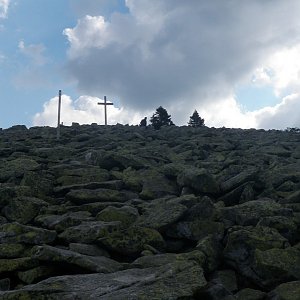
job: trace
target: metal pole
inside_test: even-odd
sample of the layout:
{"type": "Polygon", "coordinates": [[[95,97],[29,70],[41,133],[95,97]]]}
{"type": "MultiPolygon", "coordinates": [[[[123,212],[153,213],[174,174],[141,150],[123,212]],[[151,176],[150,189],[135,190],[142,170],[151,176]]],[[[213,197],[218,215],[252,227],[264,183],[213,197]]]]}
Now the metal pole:
{"type": "Polygon", "coordinates": [[[59,94],[58,109],[58,116],[57,131],[57,139],[61,138],[60,137],[60,123],[61,107],[61,90],[59,90],[59,94]]]}
{"type": "Polygon", "coordinates": [[[107,100],[105,95],[104,97],[104,101],[105,115],[105,125],[107,125],[107,100]]]}

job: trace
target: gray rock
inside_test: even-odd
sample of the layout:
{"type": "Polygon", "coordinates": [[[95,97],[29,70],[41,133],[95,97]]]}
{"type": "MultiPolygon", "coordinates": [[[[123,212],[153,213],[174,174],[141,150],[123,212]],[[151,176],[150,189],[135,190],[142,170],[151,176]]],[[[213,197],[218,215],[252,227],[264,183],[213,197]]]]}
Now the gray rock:
{"type": "Polygon", "coordinates": [[[32,250],[32,257],[41,261],[49,262],[54,263],[58,262],[77,266],[83,269],[94,272],[103,273],[110,273],[115,272],[122,269],[122,265],[113,260],[103,256],[95,257],[81,254],[68,250],[61,249],[46,245],[44,246],[35,246],[32,250]]]}
{"type": "Polygon", "coordinates": [[[0,243],[22,243],[31,245],[35,245],[51,243],[55,240],[57,235],[55,231],[48,230],[24,225],[14,222],[15,223],[9,223],[0,225],[0,243]]]}
{"type": "Polygon", "coordinates": [[[109,235],[115,231],[118,231],[121,226],[121,222],[109,222],[96,221],[92,222],[86,222],[81,224],[77,226],[71,227],[68,228],[59,235],[59,238],[69,243],[72,242],[83,243],[87,243],[87,244],[95,242],[97,239],[105,237],[109,235]]]}
{"type": "Polygon", "coordinates": [[[281,284],[274,289],[274,291],[270,292],[269,295],[268,299],[273,300],[297,300],[299,299],[300,291],[300,281],[292,281],[290,282],[289,282],[281,284]]]}
{"type": "Polygon", "coordinates": [[[97,214],[96,219],[96,220],[101,221],[107,222],[116,221],[120,221],[124,227],[127,227],[135,222],[139,216],[139,214],[137,209],[131,206],[124,206],[119,208],[112,206],[108,206],[97,214]]]}
{"type": "Polygon", "coordinates": [[[67,192],[66,198],[72,202],[79,205],[96,202],[104,202],[108,201],[117,202],[125,202],[129,200],[137,197],[136,194],[126,191],[119,191],[101,188],[102,189],[90,190],[73,190],[68,193],[67,192]]]}
{"type": "Polygon", "coordinates": [[[48,206],[48,203],[40,199],[31,197],[20,197],[18,198],[14,198],[10,200],[8,205],[4,207],[2,211],[4,215],[9,221],[14,222],[18,222],[22,224],[26,224],[28,223],[36,217],[43,206],[48,206]]]}
{"type": "Polygon", "coordinates": [[[164,199],[159,200],[161,201],[156,201],[148,206],[143,213],[139,218],[136,224],[143,227],[153,228],[162,231],[166,229],[171,225],[180,219],[187,211],[187,207],[181,204],[168,201],[164,199]]]}
{"type": "Polygon", "coordinates": [[[184,187],[184,186],[192,188],[194,190],[198,193],[206,194],[210,194],[214,195],[219,193],[219,186],[217,182],[213,176],[205,169],[189,168],[180,173],[177,178],[177,182],[180,187],[184,187]]]}
{"type": "Polygon", "coordinates": [[[45,296],[52,299],[68,300],[75,299],[104,299],[110,300],[129,299],[133,300],[144,299],[171,300],[192,298],[195,293],[206,285],[206,281],[203,275],[203,269],[193,262],[183,262],[185,261],[163,266],[143,269],[131,269],[110,274],[96,274],[65,276],[55,277],[45,280],[34,285],[30,285],[19,290],[8,292],[0,292],[0,299],[19,299],[26,298],[34,300],[40,299],[45,296]]]}

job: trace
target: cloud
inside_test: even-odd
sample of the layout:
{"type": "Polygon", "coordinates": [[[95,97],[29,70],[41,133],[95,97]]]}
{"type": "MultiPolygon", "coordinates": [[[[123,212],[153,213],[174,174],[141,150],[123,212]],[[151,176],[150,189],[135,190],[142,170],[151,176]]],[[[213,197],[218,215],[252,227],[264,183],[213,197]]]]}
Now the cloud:
{"type": "Polygon", "coordinates": [[[21,53],[31,60],[31,62],[35,65],[40,66],[44,65],[47,61],[47,60],[44,55],[44,53],[46,49],[44,45],[42,44],[31,44],[27,46],[25,44],[23,40],[21,40],[18,45],[18,47],[21,53]]]}
{"type": "Polygon", "coordinates": [[[256,123],[258,128],[272,129],[272,128],[281,129],[285,129],[288,127],[299,127],[300,121],[300,105],[299,107],[300,99],[300,94],[295,93],[291,95],[284,97],[282,101],[278,104],[273,107],[267,107],[255,112],[254,114],[256,119],[256,123]]]}
{"type": "Polygon", "coordinates": [[[5,18],[7,17],[8,7],[9,9],[10,0],[0,0],[0,18],[5,18]]]}
{"type": "Polygon", "coordinates": [[[120,6],[124,5],[124,0],[87,0],[83,1],[73,0],[69,0],[70,6],[73,11],[79,16],[81,17],[87,15],[108,15],[120,8],[120,6]]]}
{"type": "Polygon", "coordinates": [[[235,87],[241,83],[252,82],[257,85],[270,85],[277,91],[277,95],[282,98],[296,93],[299,80],[300,20],[298,14],[300,7],[300,2],[296,0],[278,1],[263,1],[259,0],[241,1],[158,0],[154,1],[142,0],[125,0],[129,12],[113,14],[109,20],[100,15],[87,15],[79,19],[75,27],[65,29],[64,33],[69,42],[68,61],[66,68],[69,77],[76,82],[80,93],[95,96],[106,94],[111,99],[119,99],[123,108],[143,114],[147,111],[153,111],[160,105],[166,107],[176,124],[185,124],[195,108],[198,110],[211,126],[253,127],[258,126],[282,126],[274,123],[279,117],[280,111],[297,103],[284,100],[278,107],[265,109],[265,111],[245,112],[239,106],[235,98],[235,87]]]}
{"type": "MultiPolygon", "coordinates": [[[[74,101],[67,95],[62,95],[61,116],[61,121],[65,125],[71,125],[73,121],[82,124],[89,124],[93,123],[104,124],[104,108],[96,103],[104,101],[96,97],[84,96],[79,97],[78,99],[74,101]]],[[[33,126],[57,126],[58,102],[58,97],[54,97],[44,104],[42,112],[36,114],[33,118],[33,126]]],[[[142,117],[143,116],[138,113],[113,106],[109,106],[107,109],[108,119],[108,123],[113,125],[118,123],[125,124],[138,124],[142,117]]]]}

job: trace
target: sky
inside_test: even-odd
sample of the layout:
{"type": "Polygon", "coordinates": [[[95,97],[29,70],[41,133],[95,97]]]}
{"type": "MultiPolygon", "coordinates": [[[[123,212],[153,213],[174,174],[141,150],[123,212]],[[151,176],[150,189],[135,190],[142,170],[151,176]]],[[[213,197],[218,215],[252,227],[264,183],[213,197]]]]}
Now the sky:
{"type": "Polygon", "coordinates": [[[300,126],[300,0],[253,0],[249,1],[235,0],[31,0],[0,0],[0,128],[6,128],[19,124],[30,126],[57,126],[58,91],[62,90],[62,101],[61,120],[65,126],[74,123],[86,124],[95,123],[104,124],[104,107],[98,104],[105,97],[115,105],[108,106],[108,124],[125,124],[136,125],[146,116],[150,118],[159,106],[166,108],[176,126],[186,125],[195,108],[210,127],[281,129],[300,126]]]}

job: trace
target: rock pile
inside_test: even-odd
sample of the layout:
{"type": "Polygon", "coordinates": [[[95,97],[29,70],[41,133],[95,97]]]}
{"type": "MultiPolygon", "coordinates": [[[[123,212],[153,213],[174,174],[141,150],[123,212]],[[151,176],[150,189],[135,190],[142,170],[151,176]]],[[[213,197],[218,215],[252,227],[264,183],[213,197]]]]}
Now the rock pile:
{"type": "Polygon", "coordinates": [[[300,134],[291,132],[252,130],[178,127],[172,126],[156,131],[150,128],[117,125],[106,127],[94,125],[79,126],[74,124],[61,129],[61,139],[57,141],[55,128],[15,126],[0,132],[0,299],[10,300],[15,299],[177,299],[300,300],[300,134]]]}

